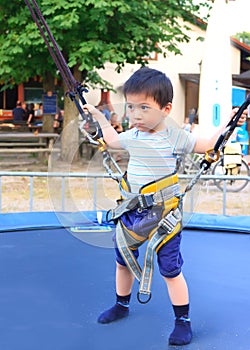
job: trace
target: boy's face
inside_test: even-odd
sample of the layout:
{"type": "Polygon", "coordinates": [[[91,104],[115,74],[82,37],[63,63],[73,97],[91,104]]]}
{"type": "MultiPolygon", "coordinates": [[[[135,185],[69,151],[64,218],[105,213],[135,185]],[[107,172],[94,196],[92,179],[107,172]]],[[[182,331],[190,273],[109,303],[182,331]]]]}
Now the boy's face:
{"type": "Polygon", "coordinates": [[[148,132],[157,132],[166,129],[165,120],[166,117],[170,112],[173,104],[169,103],[166,107],[161,108],[158,104],[152,97],[146,96],[143,94],[127,94],[126,99],[126,109],[127,115],[132,123],[139,131],[148,132]]]}

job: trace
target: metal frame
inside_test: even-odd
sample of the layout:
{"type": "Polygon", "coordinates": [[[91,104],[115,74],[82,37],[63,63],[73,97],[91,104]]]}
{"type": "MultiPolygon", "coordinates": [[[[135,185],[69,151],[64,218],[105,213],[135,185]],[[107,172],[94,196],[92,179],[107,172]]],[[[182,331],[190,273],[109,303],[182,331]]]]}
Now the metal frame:
{"type": "MultiPolygon", "coordinates": [[[[22,172],[4,171],[0,171],[0,214],[2,211],[2,189],[3,177],[29,177],[30,181],[29,182],[30,191],[29,189],[29,211],[33,212],[34,192],[33,194],[34,186],[33,181],[35,177],[42,177],[47,178],[54,177],[61,178],[61,210],[64,211],[65,209],[65,178],[91,178],[94,180],[93,189],[93,210],[96,210],[97,206],[97,185],[98,179],[109,178],[111,177],[107,174],[89,173],[81,173],[49,172],[22,172]]],[[[222,212],[223,215],[226,215],[227,193],[227,180],[231,179],[244,180],[250,181],[250,176],[228,176],[202,175],[201,178],[202,181],[207,181],[216,179],[220,179],[224,181],[223,195],[222,212]]],[[[188,180],[192,179],[192,175],[187,175],[181,174],[177,176],[179,177],[180,181],[184,180],[188,180]]],[[[191,191],[190,196],[190,209],[192,214],[194,209],[193,206],[193,194],[191,191]]]]}

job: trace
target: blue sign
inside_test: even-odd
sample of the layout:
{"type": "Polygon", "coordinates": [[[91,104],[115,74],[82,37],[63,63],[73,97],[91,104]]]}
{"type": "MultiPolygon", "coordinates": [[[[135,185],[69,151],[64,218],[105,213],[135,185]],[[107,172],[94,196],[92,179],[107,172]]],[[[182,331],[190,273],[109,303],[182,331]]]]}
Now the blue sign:
{"type": "Polygon", "coordinates": [[[246,97],[246,89],[234,87],[232,89],[232,106],[239,106],[245,101],[246,97]]]}
{"type": "Polygon", "coordinates": [[[53,94],[49,95],[50,94],[44,94],[43,97],[43,114],[48,114],[55,115],[57,112],[57,94],[53,94]]]}

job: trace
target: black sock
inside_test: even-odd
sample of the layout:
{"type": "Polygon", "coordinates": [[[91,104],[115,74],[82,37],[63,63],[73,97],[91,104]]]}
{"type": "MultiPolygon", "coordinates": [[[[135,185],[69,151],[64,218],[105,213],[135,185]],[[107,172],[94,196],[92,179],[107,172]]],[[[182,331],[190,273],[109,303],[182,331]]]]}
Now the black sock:
{"type": "Polygon", "coordinates": [[[109,323],[128,316],[129,312],[129,306],[130,296],[132,295],[122,296],[116,295],[116,304],[112,307],[109,309],[105,311],[99,316],[98,321],[100,323],[109,323]]]}
{"type": "Polygon", "coordinates": [[[116,303],[123,306],[128,308],[129,307],[130,297],[131,299],[131,294],[130,294],[126,296],[119,296],[117,293],[116,295],[116,303]]]}
{"type": "Polygon", "coordinates": [[[189,312],[189,304],[185,304],[187,305],[172,305],[173,307],[174,313],[176,318],[182,318],[180,317],[188,318],[189,312]]]}

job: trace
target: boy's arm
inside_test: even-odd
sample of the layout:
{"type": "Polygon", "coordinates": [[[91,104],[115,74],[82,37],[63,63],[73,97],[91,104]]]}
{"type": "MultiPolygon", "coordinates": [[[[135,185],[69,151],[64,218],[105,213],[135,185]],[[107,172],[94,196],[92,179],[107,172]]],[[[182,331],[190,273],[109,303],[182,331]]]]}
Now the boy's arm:
{"type": "Polygon", "coordinates": [[[98,122],[101,128],[103,133],[103,137],[108,146],[112,148],[121,148],[120,142],[119,141],[118,134],[115,129],[111,126],[110,122],[106,119],[105,115],[92,105],[88,104],[84,104],[83,109],[89,110],[87,111],[92,114],[93,118],[98,122]]]}
{"type": "MultiPolygon", "coordinates": [[[[226,124],[218,130],[212,137],[211,139],[207,139],[198,137],[195,144],[193,151],[193,152],[198,153],[204,153],[215,146],[215,144],[219,137],[225,129],[227,124],[226,124]]],[[[248,110],[246,108],[242,114],[237,124],[237,126],[240,126],[244,124],[246,120],[248,114],[248,110]]],[[[234,109],[233,109],[231,114],[230,119],[233,117],[238,110],[240,108],[236,108],[234,109]]]]}

